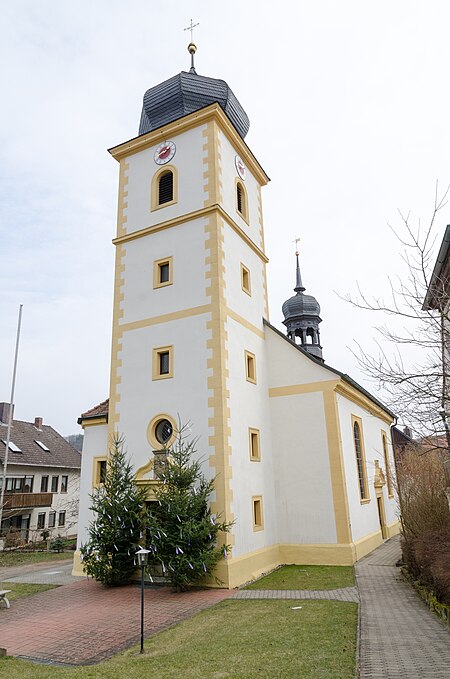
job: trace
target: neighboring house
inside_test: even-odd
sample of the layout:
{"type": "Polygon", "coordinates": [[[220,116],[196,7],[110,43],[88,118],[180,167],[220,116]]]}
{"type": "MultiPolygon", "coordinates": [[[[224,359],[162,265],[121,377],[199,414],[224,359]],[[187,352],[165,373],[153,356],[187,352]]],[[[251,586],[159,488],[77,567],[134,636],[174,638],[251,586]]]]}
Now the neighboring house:
{"type": "MultiPolygon", "coordinates": [[[[11,429],[1,534],[8,535],[8,539],[11,543],[24,542],[40,539],[42,530],[48,531],[50,537],[63,536],[73,536],[77,535],[81,454],[50,426],[43,424],[42,418],[36,418],[34,423],[13,420],[11,429]]],[[[2,473],[5,455],[9,404],[0,402],[0,469],[2,473]]]]}
{"type": "Polygon", "coordinates": [[[225,587],[235,587],[282,563],[315,564],[352,564],[398,531],[391,433],[395,415],[349,377],[324,363],[319,331],[320,309],[317,299],[304,293],[297,253],[294,294],[282,305],[287,336],[269,323],[261,189],[270,180],[243,139],[250,125],[245,112],[225,81],[199,76],[192,67],[145,93],[139,136],[109,150],[120,165],[118,218],[110,392],[108,400],[81,415],[84,436],[80,504],[78,550],[74,558],[74,574],[83,573],[79,548],[87,539],[91,488],[101,483],[113,435],[122,434],[139,483],[147,488],[150,503],[157,483],[153,461],[174,441],[178,419],[191,424],[192,434],[199,437],[198,454],[207,475],[216,479],[212,511],[234,525],[225,539],[232,551],[216,570],[225,587]]]}

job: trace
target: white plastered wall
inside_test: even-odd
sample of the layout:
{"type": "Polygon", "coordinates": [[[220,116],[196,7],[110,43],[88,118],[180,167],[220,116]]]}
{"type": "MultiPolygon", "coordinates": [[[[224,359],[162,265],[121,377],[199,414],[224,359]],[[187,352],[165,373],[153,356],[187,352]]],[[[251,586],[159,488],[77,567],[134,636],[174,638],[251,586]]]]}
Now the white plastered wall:
{"type": "Polygon", "coordinates": [[[77,550],[81,545],[86,543],[88,538],[88,526],[93,518],[93,514],[89,508],[91,503],[89,497],[93,489],[94,469],[93,471],[94,457],[103,457],[107,455],[108,449],[108,426],[104,424],[92,426],[86,426],[84,430],[80,486],[79,529],[77,543],[77,550]]]}
{"type": "Polygon", "coordinates": [[[124,247],[124,255],[121,262],[125,268],[123,275],[124,284],[122,288],[125,297],[119,306],[124,314],[119,324],[138,321],[206,304],[209,300],[206,296],[205,271],[205,219],[198,219],[175,226],[129,242],[124,247]],[[153,272],[154,262],[167,257],[172,257],[173,277],[173,284],[153,289],[153,272]]]}
{"type": "MultiPolygon", "coordinates": [[[[385,474],[385,466],[381,434],[383,430],[387,434],[389,457],[391,461],[391,469],[394,481],[395,472],[393,467],[392,450],[389,425],[357,404],[342,395],[338,394],[337,398],[347,490],[352,537],[354,542],[380,530],[379,518],[374,484],[375,466],[375,460],[379,460],[379,465],[385,474]],[[353,435],[352,415],[361,418],[370,502],[361,504],[353,435]]],[[[395,498],[388,498],[387,483],[382,489],[387,525],[394,523],[398,519],[397,503],[395,498]]]]}
{"type": "Polygon", "coordinates": [[[270,387],[283,387],[295,385],[317,385],[309,392],[289,395],[273,396],[270,400],[274,462],[275,468],[279,539],[281,543],[332,544],[336,542],[336,531],[330,469],[326,423],[323,396],[319,383],[334,382],[337,376],[325,368],[314,363],[267,326],[266,331],[270,387]]]}
{"type": "Polygon", "coordinates": [[[203,159],[206,153],[203,149],[204,142],[203,131],[207,126],[205,124],[169,138],[176,143],[176,154],[168,165],[173,166],[178,170],[178,201],[174,204],[151,212],[151,186],[152,178],[163,166],[157,165],[154,161],[154,153],[158,145],[166,139],[162,138],[151,147],[125,158],[129,168],[126,173],[128,180],[126,187],[128,194],[127,201],[128,205],[124,210],[124,214],[127,218],[126,227],[127,234],[136,231],[202,208],[206,195],[203,188],[204,184],[204,169],[203,159]]]}

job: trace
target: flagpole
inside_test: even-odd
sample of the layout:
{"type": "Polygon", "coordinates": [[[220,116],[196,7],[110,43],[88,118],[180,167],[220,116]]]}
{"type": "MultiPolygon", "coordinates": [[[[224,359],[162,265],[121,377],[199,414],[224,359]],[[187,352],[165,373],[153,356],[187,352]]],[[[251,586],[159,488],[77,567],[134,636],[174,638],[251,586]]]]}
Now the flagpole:
{"type": "Polygon", "coordinates": [[[3,509],[6,484],[6,479],[8,460],[9,448],[11,432],[14,404],[14,396],[16,376],[18,356],[19,343],[21,327],[22,314],[23,304],[20,304],[15,350],[13,371],[10,402],[9,406],[7,433],[6,438],[5,455],[3,465],[3,470],[0,503],[0,536],[1,534],[1,528],[3,516],[3,509]]]}

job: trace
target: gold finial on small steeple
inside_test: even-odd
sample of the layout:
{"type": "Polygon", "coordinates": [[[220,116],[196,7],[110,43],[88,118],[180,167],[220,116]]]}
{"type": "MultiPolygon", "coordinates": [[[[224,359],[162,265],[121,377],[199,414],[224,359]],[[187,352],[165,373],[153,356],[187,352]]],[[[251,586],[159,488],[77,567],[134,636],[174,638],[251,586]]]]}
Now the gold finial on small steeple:
{"type": "Polygon", "coordinates": [[[300,238],[298,237],[294,239],[293,243],[295,243],[296,247],[296,251],[295,253],[297,257],[299,255],[298,248],[298,243],[300,242],[300,238]]]}
{"type": "Polygon", "coordinates": [[[199,22],[194,24],[192,18],[191,18],[189,26],[183,29],[185,31],[190,29],[191,35],[191,40],[188,46],[188,51],[191,55],[191,65],[190,72],[195,74],[196,72],[194,64],[194,56],[197,50],[197,48],[193,41],[193,29],[198,26],[199,26],[199,22]]]}

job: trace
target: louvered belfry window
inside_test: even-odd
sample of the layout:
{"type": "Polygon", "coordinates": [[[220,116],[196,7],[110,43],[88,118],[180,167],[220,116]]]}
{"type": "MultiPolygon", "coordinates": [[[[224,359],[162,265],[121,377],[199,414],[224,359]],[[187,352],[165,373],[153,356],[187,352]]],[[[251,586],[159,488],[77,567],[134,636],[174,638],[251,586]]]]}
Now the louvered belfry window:
{"type": "Polygon", "coordinates": [[[238,182],[237,187],[237,208],[239,213],[243,214],[244,212],[244,206],[243,208],[244,200],[243,193],[241,185],[238,182]]]}
{"type": "Polygon", "coordinates": [[[158,191],[158,205],[173,201],[173,173],[169,170],[160,176],[159,180],[158,191]]]}

